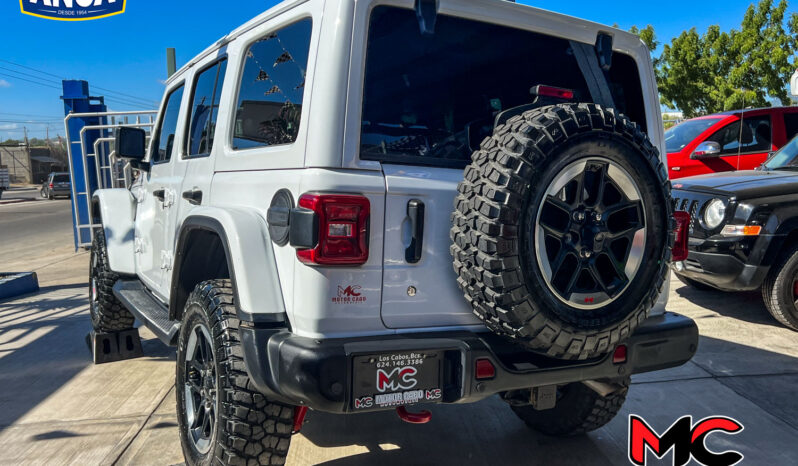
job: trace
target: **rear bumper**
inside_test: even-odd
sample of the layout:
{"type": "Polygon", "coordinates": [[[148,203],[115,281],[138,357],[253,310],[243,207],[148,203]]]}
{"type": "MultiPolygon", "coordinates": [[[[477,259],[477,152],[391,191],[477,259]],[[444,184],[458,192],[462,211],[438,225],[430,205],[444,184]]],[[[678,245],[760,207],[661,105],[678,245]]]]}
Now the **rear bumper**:
{"type": "Polygon", "coordinates": [[[627,350],[626,363],[614,364],[611,355],[588,361],[561,361],[526,351],[490,333],[451,332],[428,334],[396,335],[391,337],[324,340],[299,337],[285,330],[266,329],[242,326],[240,332],[246,367],[252,381],[259,391],[277,400],[322,411],[337,413],[355,412],[352,404],[353,356],[417,350],[444,350],[443,374],[441,383],[443,403],[467,403],[479,401],[499,392],[589,380],[609,379],[679,366],[689,361],[698,347],[698,330],[692,319],[673,313],[667,313],[647,319],[625,343],[627,350]],[[484,358],[490,359],[497,371],[491,380],[476,380],[474,374],[475,360],[484,358]]]}

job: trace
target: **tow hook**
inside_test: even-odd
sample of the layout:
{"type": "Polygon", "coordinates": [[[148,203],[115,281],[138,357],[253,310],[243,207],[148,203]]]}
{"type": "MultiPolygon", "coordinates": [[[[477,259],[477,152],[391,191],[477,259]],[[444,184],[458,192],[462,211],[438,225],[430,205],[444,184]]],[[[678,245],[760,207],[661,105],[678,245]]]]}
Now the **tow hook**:
{"type": "Polygon", "coordinates": [[[292,433],[293,434],[299,433],[304,422],[308,409],[308,407],[304,406],[298,406],[294,408],[293,426],[292,433]]]}
{"type": "Polygon", "coordinates": [[[420,412],[416,413],[412,413],[408,411],[405,406],[400,406],[395,409],[399,418],[408,423],[413,424],[423,424],[428,423],[431,419],[432,415],[430,411],[424,410],[420,412]]]}

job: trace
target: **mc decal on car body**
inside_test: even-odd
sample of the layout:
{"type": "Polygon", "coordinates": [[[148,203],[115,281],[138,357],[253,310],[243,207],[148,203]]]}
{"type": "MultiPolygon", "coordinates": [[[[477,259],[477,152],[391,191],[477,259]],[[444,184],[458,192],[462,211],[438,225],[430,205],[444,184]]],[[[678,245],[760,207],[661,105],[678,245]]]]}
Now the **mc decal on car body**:
{"type": "Polygon", "coordinates": [[[359,285],[349,285],[345,286],[338,285],[337,296],[332,297],[332,304],[358,304],[366,302],[366,297],[361,294],[362,287],[359,285]]]}
{"type": "Polygon", "coordinates": [[[673,448],[673,466],[682,466],[688,463],[691,458],[700,464],[707,466],[731,466],[737,464],[745,457],[737,451],[728,451],[717,453],[709,450],[705,442],[707,437],[715,431],[730,434],[737,434],[743,430],[743,425],[732,418],[721,416],[706,417],[693,425],[691,416],[685,416],[677,420],[661,435],[652,429],[642,417],[632,414],[629,418],[628,453],[630,462],[638,466],[643,466],[647,464],[646,449],[650,450],[656,457],[661,459],[669,451],[673,448]]]}
{"type": "Polygon", "coordinates": [[[20,0],[21,13],[42,18],[63,21],[77,21],[98,19],[124,13],[126,5],[126,0],[20,0]]]}

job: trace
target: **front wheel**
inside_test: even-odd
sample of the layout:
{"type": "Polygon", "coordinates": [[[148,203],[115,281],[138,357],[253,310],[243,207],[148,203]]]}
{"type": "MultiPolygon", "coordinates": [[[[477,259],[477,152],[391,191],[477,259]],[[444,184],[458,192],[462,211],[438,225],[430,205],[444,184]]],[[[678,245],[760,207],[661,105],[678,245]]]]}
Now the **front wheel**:
{"type": "Polygon", "coordinates": [[[571,436],[583,434],[600,428],[607,424],[617,415],[626,399],[630,382],[628,377],[615,382],[620,384],[622,388],[614,393],[604,397],[580,382],[565,385],[557,388],[557,404],[553,409],[538,411],[532,405],[518,406],[511,406],[514,413],[532,429],[549,436],[571,436]]]}
{"type": "Polygon", "coordinates": [[[791,329],[798,331],[798,247],[793,247],[772,267],[762,286],[762,291],[765,304],[772,316],[782,324],[791,329]]]}
{"type": "Polygon", "coordinates": [[[252,386],[243,361],[239,332],[239,321],[236,317],[233,290],[229,280],[214,280],[200,283],[189,296],[183,316],[178,345],[176,380],[176,393],[180,440],[187,465],[243,465],[254,464],[269,465],[284,464],[288,451],[293,424],[293,407],[268,400],[252,386]]]}
{"type": "Polygon", "coordinates": [[[89,277],[90,281],[90,313],[93,327],[95,331],[103,333],[123,331],[133,328],[134,317],[116,297],[113,293],[113,287],[119,277],[110,268],[108,264],[108,256],[104,231],[101,227],[95,230],[91,248],[89,277]]]}

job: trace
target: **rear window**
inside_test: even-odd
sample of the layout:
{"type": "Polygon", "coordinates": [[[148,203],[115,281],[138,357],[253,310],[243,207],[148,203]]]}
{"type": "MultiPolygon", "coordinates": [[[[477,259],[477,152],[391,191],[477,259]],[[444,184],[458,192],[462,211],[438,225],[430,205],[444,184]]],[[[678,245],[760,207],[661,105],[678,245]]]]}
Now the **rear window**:
{"type": "Polygon", "coordinates": [[[60,182],[70,182],[69,175],[54,175],[53,180],[53,182],[59,183],[60,182]]]}
{"type": "MultiPolygon", "coordinates": [[[[361,159],[387,162],[456,167],[463,167],[470,159],[471,153],[492,130],[495,117],[499,112],[532,102],[531,88],[542,84],[575,90],[579,101],[590,101],[590,94],[568,40],[493,24],[438,14],[434,35],[422,36],[414,10],[380,5],[372,11],[367,46],[360,149],[361,159]]],[[[615,53],[608,81],[617,108],[646,129],[645,108],[637,65],[630,56],[615,53]]]]}

